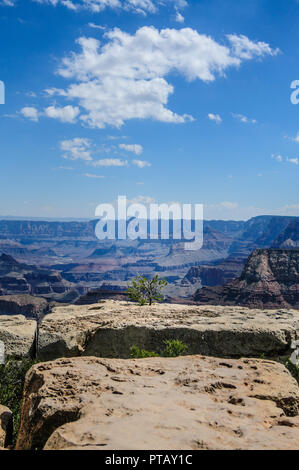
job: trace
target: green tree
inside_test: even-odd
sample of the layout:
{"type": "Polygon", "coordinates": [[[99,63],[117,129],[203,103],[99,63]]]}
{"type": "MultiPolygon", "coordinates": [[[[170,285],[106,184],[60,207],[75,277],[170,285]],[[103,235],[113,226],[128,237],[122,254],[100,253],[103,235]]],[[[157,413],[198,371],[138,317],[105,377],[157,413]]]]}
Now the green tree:
{"type": "Polygon", "coordinates": [[[164,298],[161,292],[167,285],[167,281],[164,279],[159,279],[158,274],[152,279],[148,279],[142,276],[138,276],[129,283],[127,292],[129,296],[130,300],[137,302],[141,305],[152,305],[153,301],[162,302],[164,298]]]}

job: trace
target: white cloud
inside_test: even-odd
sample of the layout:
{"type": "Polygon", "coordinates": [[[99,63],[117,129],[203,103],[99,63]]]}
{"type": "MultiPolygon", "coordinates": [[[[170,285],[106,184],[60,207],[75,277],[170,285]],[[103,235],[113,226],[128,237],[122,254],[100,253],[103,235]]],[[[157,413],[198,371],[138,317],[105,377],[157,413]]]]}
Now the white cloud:
{"type": "Polygon", "coordinates": [[[100,166],[108,167],[110,166],[114,166],[119,167],[128,166],[128,162],[127,160],[123,160],[116,158],[106,158],[108,159],[103,159],[95,161],[94,161],[90,164],[95,167],[100,166]]]}
{"type": "MultiPolygon", "coordinates": [[[[96,128],[103,128],[107,125],[119,127],[128,119],[152,119],[164,122],[181,123],[194,119],[187,114],[179,115],[167,108],[169,96],[174,92],[173,86],[164,78],[172,72],[180,73],[189,81],[198,79],[208,83],[215,80],[218,75],[223,75],[229,67],[239,67],[242,61],[275,53],[268,44],[253,42],[243,36],[230,35],[228,45],[219,44],[209,36],[203,35],[190,28],[176,29],[164,29],[160,31],[153,27],[142,27],[132,35],[124,32],[117,28],[108,32],[104,36],[107,42],[103,44],[93,38],[82,37],[77,41],[81,50],[64,58],[58,72],[61,76],[74,81],[64,93],[69,99],[77,101],[86,112],[79,117],[84,123],[96,128]],[[245,50],[250,51],[246,55],[245,50]]],[[[257,122],[240,115],[244,122],[257,122]]]]}
{"type": "Polygon", "coordinates": [[[119,148],[126,151],[131,152],[137,155],[141,155],[143,152],[143,148],[141,145],[137,144],[119,144],[119,148]]]}
{"type": "Polygon", "coordinates": [[[298,131],[296,136],[293,138],[290,139],[297,143],[299,143],[299,131],[298,131]]]}
{"type": "Polygon", "coordinates": [[[88,23],[88,26],[93,29],[104,30],[106,29],[106,27],[101,25],[98,25],[92,22],[88,23]]]}
{"type": "Polygon", "coordinates": [[[32,107],[25,107],[20,110],[20,114],[24,115],[22,116],[36,122],[39,120],[38,110],[36,108],[32,107]]]}
{"type": "Polygon", "coordinates": [[[68,106],[62,107],[57,107],[53,106],[47,107],[44,111],[46,116],[52,118],[60,120],[61,122],[68,123],[72,123],[76,122],[76,117],[80,114],[80,110],[78,107],[74,107],[69,105],[68,106]]]}
{"type": "Polygon", "coordinates": [[[222,119],[219,114],[217,114],[209,113],[208,116],[209,119],[217,123],[218,124],[220,124],[222,121],[222,119]]]}
{"type": "Polygon", "coordinates": [[[184,23],[185,20],[183,15],[178,11],[177,10],[175,20],[179,23],[184,23]]]}
{"type": "Polygon", "coordinates": [[[15,6],[15,0],[2,0],[0,4],[1,7],[1,5],[4,6],[8,6],[12,7],[15,6]]]}
{"type": "Polygon", "coordinates": [[[273,159],[280,163],[281,162],[283,161],[283,157],[279,154],[272,154],[271,157],[273,159]]]}
{"type": "Polygon", "coordinates": [[[99,179],[106,178],[102,175],[97,175],[89,173],[86,173],[82,176],[85,176],[89,178],[99,179]]]}
{"type": "Polygon", "coordinates": [[[247,36],[231,34],[226,36],[227,37],[232,46],[233,51],[234,55],[241,59],[248,60],[252,59],[256,57],[262,57],[267,55],[274,56],[280,52],[279,48],[273,49],[267,43],[259,41],[251,41],[247,36]]]}
{"type": "MultiPolygon", "coordinates": [[[[37,2],[55,6],[62,5],[72,10],[77,11],[84,9],[86,9],[94,13],[98,13],[110,8],[116,10],[123,10],[144,15],[148,13],[157,13],[160,7],[168,3],[172,5],[176,8],[183,8],[187,6],[187,1],[183,0],[165,0],[162,2],[159,0],[71,0],[33,0],[37,2]]],[[[2,0],[5,2],[11,3],[13,0],[2,0]]]]}
{"type": "Polygon", "coordinates": [[[245,115],[232,113],[233,118],[238,120],[243,123],[247,123],[256,124],[257,122],[257,120],[249,118],[246,116],[245,115]]]}
{"type": "Polygon", "coordinates": [[[140,168],[150,167],[151,165],[152,164],[146,161],[138,160],[133,160],[132,163],[140,168]]]}
{"type": "Polygon", "coordinates": [[[83,138],[75,138],[71,140],[65,140],[60,142],[60,149],[65,152],[63,155],[64,158],[72,160],[79,160],[90,161],[92,160],[90,146],[91,148],[91,143],[89,139],[83,138]]]}
{"type": "Polygon", "coordinates": [[[294,164],[298,165],[299,163],[299,161],[297,157],[295,158],[287,158],[287,161],[294,164]]]}

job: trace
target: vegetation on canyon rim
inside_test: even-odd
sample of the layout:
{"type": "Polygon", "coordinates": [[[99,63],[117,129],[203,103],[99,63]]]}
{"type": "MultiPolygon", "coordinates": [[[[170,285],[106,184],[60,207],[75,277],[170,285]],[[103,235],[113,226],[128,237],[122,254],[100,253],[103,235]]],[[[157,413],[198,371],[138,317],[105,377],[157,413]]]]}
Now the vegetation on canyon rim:
{"type": "Polygon", "coordinates": [[[36,361],[28,358],[20,360],[10,358],[2,365],[0,365],[0,404],[9,408],[13,414],[13,443],[16,442],[17,435],[20,424],[21,407],[26,373],[36,361]]]}
{"type": "Polygon", "coordinates": [[[130,353],[131,357],[136,359],[152,357],[157,357],[161,356],[166,357],[177,357],[182,355],[188,349],[187,345],[179,340],[176,339],[172,340],[165,340],[164,343],[165,347],[161,355],[155,352],[148,351],[144,349],[137,347],[139,346],[133,345],[130,349],[130,353]]]}
{"type": "Polygon", "coordinates": [[[130,299],[135,302],[138,302],[140,306],[147,305],[152,305],[153,301],[159,302],[163,302],[164,298],[161,292],[167,285],[167,281],[164,279],[160,279],[157,274],[153,279],[148,279],[142,275],[138,276],[129,283],[127,292],[130,299]]]}

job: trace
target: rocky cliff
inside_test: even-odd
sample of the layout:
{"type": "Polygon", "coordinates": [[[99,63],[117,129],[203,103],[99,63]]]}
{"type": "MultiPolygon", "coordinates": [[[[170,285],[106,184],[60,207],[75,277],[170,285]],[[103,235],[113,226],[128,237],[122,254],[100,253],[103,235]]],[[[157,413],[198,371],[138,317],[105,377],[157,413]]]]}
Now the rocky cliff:
{"type": "Polygon", "coordinates": [[[31,266],[17,261],[12,257],[5,254],[0,255],[0,295],[21,294],[29,294],[55,298],[58,300],[74,288],[74,285],[62,278],[59,272],[50,270],[42,269],[35,266],[31,266]]]}
{"type": "Polygon", "coordinates": [[[299,308],[299,250],[276,250],[255,250],[249,258],[243,271],[240,277],[234,281],[224,286],[206,287],[198,290],[194,296],[194,300],[200,304],[225,305],[242,305],[250,307],[263,308],[271,308],[288,307],[299,308]]]}

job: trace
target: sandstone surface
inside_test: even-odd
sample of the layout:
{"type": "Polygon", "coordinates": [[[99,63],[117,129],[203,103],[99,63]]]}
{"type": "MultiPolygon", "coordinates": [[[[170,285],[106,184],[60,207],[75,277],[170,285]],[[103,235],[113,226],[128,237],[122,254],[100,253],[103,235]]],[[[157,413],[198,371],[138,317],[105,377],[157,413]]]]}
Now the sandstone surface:
{"type": "Polygon", "coordinates": [[[170,304],[161,304],[141,307],[133,303],[109,300],[91,305],[54,307],[53,312],[43,319],[39,327],[38,348],[38,359],[43,360],[52,360],[60,357],[87,356],[130,358],[130,346],[135,345],[151,351],[162,352],[165,339],[179,339],[188,345],[188,354],[199,354],[218,357],[230,357],[253,356],[258,357],[263,354],[271,358],[291,353],[291,342],[299,336],[299,311],[282,309],[272,310],[259,310],[236,307],[191,306],[170,304]]]}
{"type": "Polygon", "coordinates": [[[28,320],[22,315],[0,315],[0,341],[4,342],[6,356],[12,356],[17,358],[26,357],[32,357],[35,355],[36,343],[36,338],[37,324],[35,320],[28,320]]]}
{"type": "Polygon", "coordinates": [[[251,359],[227,360],[198,356],[177,358],[154,358],[134,360],[102,359],[93,357],[62,359],[34,366],[27,375],[26,379],[20,429],[17,445],[17,450],[43,448],[49,450],[55,449],[98,450],[164,449],[168,450],[181,449],[234,449],[299,449],[299,386],[283,365],[271,361],[251,359]]]}

